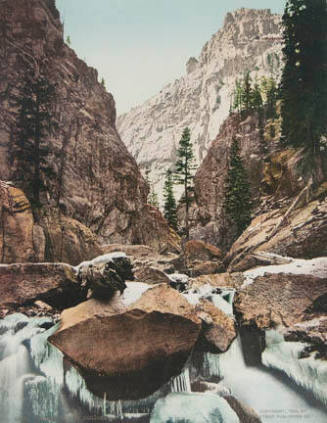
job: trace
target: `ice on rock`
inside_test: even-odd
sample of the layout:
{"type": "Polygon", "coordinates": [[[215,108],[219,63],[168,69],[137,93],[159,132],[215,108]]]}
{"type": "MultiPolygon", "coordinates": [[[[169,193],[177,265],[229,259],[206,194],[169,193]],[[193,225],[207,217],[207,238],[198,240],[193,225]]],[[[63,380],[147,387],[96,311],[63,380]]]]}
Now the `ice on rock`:
{"type": "Polygon", "coordinates": [[[127,258],[126,253],[122,252],[112,252],[114,253],[105,254],[97,257],[92,260],[86,261],[85,261],[74,267],[77,273],[78,272],[83,268],[92,265],[96,265],[108,263],[112,262],[117,259],[123,258],[127,258]]]}
{"type": "Polygon", "coordinates": [[[165,422],[174,423],[239,423],[239,419],[226,400],[214,394],[208,393],[171,393],[166,397],[158,400],[151,415],[150,423],[161,423],[165,422]]]}
{"type": "Polygon", "coordinates": [[[299,342],[289,342],[285,341],[284,336],[276,330],[270,330],[266,332],[266,347],[262,357],[262,361],[265,366],[283,371],[289,377],[299,385],[313,393],[313,395],[327,406],[327,361],[314,358],[314,352],[310,357],[304,358],[299,358],[300,354],[307,345],[299,342]]]}
{"type": "Polygon", "coordinates": [[[290,274],[298,274],[312,275],[316,277],[323,278],[327,277],[327,257],[322,257],[309,260],[301,259],[294,259],[290,258],[290,263],[283,264],[279,265],[274,265],[264,266],[252,269],[245,272],[244,271],[245,281],[242,287],[245,287],[253,283],[256,278],[260,276],[264,276],[266,273],[275,274],[281,273],[290,274]]]}
{"type": "Polygon", "coordinates": [[[205,284],[196,288],[192,288],[184,293],[183,294],[190,304],[195,305],[199,304],[202,299],[212,302],[214,306],[220,309],[228,315],[233,316],[233,302],[235,290],[226,288],[216,288],[209,284],[205,284]]]}
{"type": "Polygon", "coordinates": [[[145,292],[150,289],[154,287],[152,286],[144,283],[138,282],[126,282],[127,287],[124,291],[121,297],[123,304],[127,307],[134,303],[134,302],[138,301],[145,292]]]}

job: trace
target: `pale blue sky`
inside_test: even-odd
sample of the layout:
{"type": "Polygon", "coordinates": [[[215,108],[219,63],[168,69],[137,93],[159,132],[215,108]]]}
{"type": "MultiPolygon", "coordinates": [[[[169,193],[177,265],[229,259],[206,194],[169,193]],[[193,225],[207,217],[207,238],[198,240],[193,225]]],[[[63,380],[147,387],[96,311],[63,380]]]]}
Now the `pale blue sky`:
{"type": "Polygon", "coordinates": [[[65,36],[70,35],[72,46],[80,57],[99,71],[99,78],[104,77],[108,90],[114,94],[119,113],[127,111],[133,106],[141,103],[159,91],[167,83],[173,81],[184,73],[186,60],[191,56],[198,56],[204,43],[220,28],[227,12],[241,7],[252,8],[269,8],[274,12],[282,12],[286,0],[108,0],[56,0],[65,26],[65,36]]]}

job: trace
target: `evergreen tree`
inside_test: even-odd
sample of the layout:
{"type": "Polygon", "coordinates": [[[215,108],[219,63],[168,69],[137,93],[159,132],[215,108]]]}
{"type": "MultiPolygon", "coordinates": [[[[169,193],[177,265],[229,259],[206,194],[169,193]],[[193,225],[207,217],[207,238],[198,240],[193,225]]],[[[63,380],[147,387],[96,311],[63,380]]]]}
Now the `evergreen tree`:
{"type": "Polygon", "coordinates": [[[249,71],[247,71],[244,77],[242,87],[242,92],[241,96],[242,100],[242,112],[246,114],[252,109],[253,99],[253,92],[251,82],[252,84],[252,82],[249,71]]]}
{"type": "Polygon", "coordinates": [[[66,42],[68,46],[71,46],[71,40],[70,36],[67,36],[66,38],[66,42]]]}
{"type": "Polygon", "coordinates": [[[273,78],[269,78],[267,81],[265,88],[266,92],[266,118],[269,119],[275,119],[277,116],[276,106],[277,102],[277,87],[276,82],[273,78]]]}
{"type": "Polygon", "coordinates": [[[229,164],[229,168],[225,188],[225,192],[224,209],[229,219],[235,224],[236,230],[236,237],[239,237],[251,221],[251,201],[250,186],[248,182],[247,174],[242,162],[240,155],[240,151],[239,144],[236,138],[234,138],[231,146],[229,164]]]}
{"type": "Polygon", "coordinates": [[[284,55],[285,65],[281,81],[282,115],[282,142],[287,145],[310,147],[314,152],[319,149],[321,137],[326,134],[327,116],[327,7],[326,0],[288,0],[283,17],[284,37],[284,55]]]}
{"type": "Polygon", "coordinates": [[[235,85],[235,87],[233,95],[234,100],[233,105],[233,110],[239,113],[241,113],[242,107],[242,83],[241,81],[237,79],[235,85]]]}
{"type": "Polygon", "coordinates": [[[29,198],[34,208],[40,207],[40,195],[41,191],[45,190],[46,179],[53,176],[53,171],[47,159],[49,155],[49,148],[47,144],[47,139],[55,122],[51,113],[51,107],[55,98],[55,87],[44,77],[40,76],[36,78],[27,75],[24,83],[17,96],[15,96],[15,100],[18,111],[18,117],[15,131],[12,133],[11,158],[16,170],[14,177],[16,181],[23,189],[29,198]]]}
{"type": "Polygon", "coordinates": [[[195,169],[194,162],[194,158],[193,147],[191,141],[191,136],[189,128],[185,128],[179,143],[179,147],[177,151],[177,159],[175,173],[175,182],[180,185],[183,185],[184,191],[183,196],[181,201],[185,204],[185,233],[186,239],[189,239],[189,209],[192,199],[191,193],[193,192],[193,174],[195,169]]]}
{"type": "Polygon", "coordinates": [[[105,79],[103,77],[101,80],[101,85],[104,86],[102,87],[106,89],[105,79]]]}
{"type": "Polygon", "coordinates": [[[166,178],[164,186],[164,197],[165,201],[164,208],[164,215],[170,226],[175,230],[177,230],[177,208],[173,190],[173,178],[172,173],[169,169],[166,174],[166,178]]]}
{"type": "Polygon", "coordinates": [[[159,202],[157,193],[154,191],[152,187],[151,186],[151,190],[149,196],[149,204],[157,208],[159,208],[159,202]]]}
{"type": "Polygon", "coordinates": [[[252,92],[251,105],[252,108],[257,111],[262,110],[263,105],[263,101],[259,84],[256,82],[255,84],[252,92]]]}

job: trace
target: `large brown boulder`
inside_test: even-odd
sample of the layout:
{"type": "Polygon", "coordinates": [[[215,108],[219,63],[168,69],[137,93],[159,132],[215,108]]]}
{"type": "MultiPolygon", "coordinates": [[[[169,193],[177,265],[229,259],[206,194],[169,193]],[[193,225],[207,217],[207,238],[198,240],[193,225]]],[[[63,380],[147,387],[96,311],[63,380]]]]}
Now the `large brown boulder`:
{"type": "Polygon", "coordinates": [[[60,310],[66,307],[70,307],[81,301],[85,295],[82,290],[78,281],[74,270],[71,266],[64,264],[43,263],[33,264],[30,263],[26,264],[22,264],[0,265],[0,308],[3,309],[7,308],[14,309],[20,306],[31,304],[37,300],[41,300],[60,310]]]}
{"type": "Polygon", "coordinates": [[[280,325],[288,328],[298,323],[307,321],[314,317],[322,316],[326,312],[327,278],[317,277],[311,275],[285,274],[281,273],[271,274],[267,273],[263,276],[259,276],[249,285],[240,290],[234,302],[235,312],[238,318],[239,322],[242,326],[255,327],[261,329],[267,329],[280,325]]]}
{"type": "Polygon", "coordinates": [[[223,266],[222,259],[223,255],[220,249],[210,244],[200,240],[191,240],[186,243],[184,247],[182,257],[184,261],[185,268],[194,276],[198,276],[203,275],[217,273],[223,271],[224,267],[223,266]]]}
{"type": "MultiPolygon", "coordinates": [[[[127,289],[122,298],[118,298],[119,303],[100,304],[94,305],[95,300],[89,301],[63,313],[61,328],[50,338],[51,342],[61,350],[69,360],[76,364],[86,379],[89,388],[99,395],[105,391],[112,395],[114,386],[115,396],[138,397],[155,390],[170,378],[180,372],[189,354],[196,342],[201,328],[201,321],[196,315],[194,309],[181,294],[166,285],[157,285],[144,293],[139,300],[129,305],[126,301],[130,294],[127,289]]],[[[133,283],[128,285],[133,289],[133,283]]]]}

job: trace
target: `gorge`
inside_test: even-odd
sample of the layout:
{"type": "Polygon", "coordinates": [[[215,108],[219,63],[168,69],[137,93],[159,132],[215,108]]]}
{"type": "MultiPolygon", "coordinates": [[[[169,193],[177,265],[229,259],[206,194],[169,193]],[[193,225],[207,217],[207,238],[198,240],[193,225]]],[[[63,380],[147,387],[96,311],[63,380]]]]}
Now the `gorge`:
{"type": "MultiPolygon", "coordinates": [[[[83,62],[63,39],[63,25],[54,0],[2,0],[0,4],[0,116],[0,420],[6,423],[75,423],[92,421],[122,423],[290,423],[300,421],[323,423],[327,420],[327,159],[324,143],[312,156],[304,147],[281,145],[281,99],[276,100],[276,117],[266,116],[262,122],[257,108],[243,114],[229,109],[235,83],[249,68],[253,82],[264,76],[280,80],[283,71],[281,17],[266,10],[240,9],[227,14],[224,25],[203,48],[200,57],[188,60],[186,74],[148,101],[116,119],[115,100],[98,79],[97,71],[83,62]],[[33,160],[24,164],[25,178],[19,179],[19,162],[15,155],[15,129],[23,112],[16,106],[27,72],[37,81],[41,74],[55,87],[56,95],[49,108],[55,124],[43,137],[48,150],[44,165],[52,170],[45,175],[38,205],[25,185],[33,168],[33,160]],[[171,227],[158,208],[149,204],[149,186],[141,172],[150,170],[150,180],[159,193],[165,171],[175,163],[178,138],[186,125],[191,128],[198,165],[190,209],[190,239],[171,227]],[[236,139],[248,178],[251,201],[250,222],[237,237],[234,225],[226,216],[224,202],[232,142],[236,139]]],[[[181,202],[178,208],[178,225],[182,228],[186,216],[181,202]]]]}

